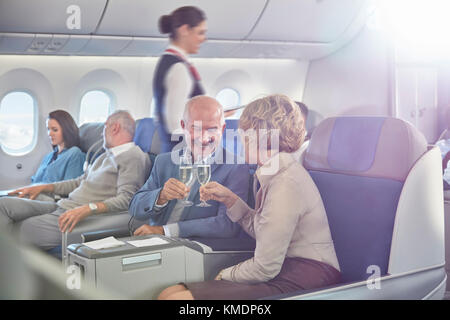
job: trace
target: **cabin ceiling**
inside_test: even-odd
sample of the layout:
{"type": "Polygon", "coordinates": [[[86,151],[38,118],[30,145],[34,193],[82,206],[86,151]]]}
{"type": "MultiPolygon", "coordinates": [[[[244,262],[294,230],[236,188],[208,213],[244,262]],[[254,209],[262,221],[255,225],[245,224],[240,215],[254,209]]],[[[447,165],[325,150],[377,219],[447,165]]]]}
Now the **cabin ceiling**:
{"type": "Polygon", "coordinates": [[[21,54],[99,56],[159,56],[169,41],[159,33],[157,23],[160,16],[166,14],[183,5],[195,5],[204,10],[207,17],[208,31],[208,41],[203,44],[197,57],[220,58],[268,58],[317,59],[332,53],[350,41],[363,27],[370,12],[370,0],[233,0],[221,1],[201,0],[191,1],[169,0],[37,0],[0,0],[0,54],[21,54]]]}

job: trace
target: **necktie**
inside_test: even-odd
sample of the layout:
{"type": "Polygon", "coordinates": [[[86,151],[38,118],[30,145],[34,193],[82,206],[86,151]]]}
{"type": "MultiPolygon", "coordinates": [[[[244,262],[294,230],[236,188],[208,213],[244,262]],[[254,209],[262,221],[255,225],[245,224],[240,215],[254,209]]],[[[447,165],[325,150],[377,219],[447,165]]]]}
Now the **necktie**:
{"type": "Polygon", "coordinates": [[[183,60],[185,62],[188,67],[190,72],[196,81],[200,81],[200,76],[197,70],[192,64],[187,61],[181,53],[173,49],[166,49],[165,52],[171,53],[177,56],[183,60]]]}

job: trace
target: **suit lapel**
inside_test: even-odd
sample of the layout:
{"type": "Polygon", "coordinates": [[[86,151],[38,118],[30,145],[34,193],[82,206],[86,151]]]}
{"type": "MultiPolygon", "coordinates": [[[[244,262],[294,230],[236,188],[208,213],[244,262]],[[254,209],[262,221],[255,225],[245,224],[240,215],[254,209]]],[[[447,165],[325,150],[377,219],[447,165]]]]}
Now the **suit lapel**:
{"type": "MultiPolygon", "coordinates": [[[[172,178],[179,179],[179,165],[174,163],[171,160],[170,162],[170,166],[168,166],[169,170],[169,178],[174,177],[172,178]]],[[[172,212],[177,202],[177,200],[170,200],[168,206],[168,212],[172,212]]],[[[168,215],[167,218],[166,223],[170,216],[170,215],[168,215]]],[[[163,186],[164,185],[160,186],[163,187],[163,186]]]]}

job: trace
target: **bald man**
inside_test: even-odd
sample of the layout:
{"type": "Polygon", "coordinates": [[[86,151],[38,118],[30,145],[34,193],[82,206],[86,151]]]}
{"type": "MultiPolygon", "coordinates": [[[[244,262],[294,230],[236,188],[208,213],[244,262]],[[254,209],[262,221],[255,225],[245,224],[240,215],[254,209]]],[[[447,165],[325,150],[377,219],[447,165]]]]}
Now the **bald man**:
{"type": "Polygon", "coordinates": [[[134,235],[160,234],[176,237],[202,237],[225,238],[238,236],[241,230],[239,225],[232,222],[226,214],[226,207],[221,203],[214,201],[209,201],[210,207],[199,207],[195,205],[199,203],[199,184],[196,180],[190,187],[179,181],[179,161],[180,155],[189,155],[193,160],[203,159],[211,163],[211,181],[216,181],[224,185],[240,196],[243,200],[247,201],[249,185],[249,167],[245,164],[233,164],[225,159],[234,159],[234,156],[226,152],[220,145],[222,135],[225,129],[225,125],[223,109],[218,101],[208,96],[196,96],[187,102],[181,123],[184,133],[186,147],[181,151],[175,151],[158,155],[149,178],[143,187],[135,194],[130,203],[129,211],[132,216],[139,220],[149,222],[135,231],[134,235]],[[184,206],[180,200],[186,197],[195,204],[192,206],[184,206]]]}

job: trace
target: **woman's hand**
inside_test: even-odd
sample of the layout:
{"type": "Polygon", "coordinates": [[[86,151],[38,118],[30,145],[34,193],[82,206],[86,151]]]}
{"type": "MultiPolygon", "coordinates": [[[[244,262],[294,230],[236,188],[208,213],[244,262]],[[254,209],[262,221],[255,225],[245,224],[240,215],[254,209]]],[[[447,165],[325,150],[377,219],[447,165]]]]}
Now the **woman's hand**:
{"type": "Polygon", "coordinates": [[[200,196],[200,200],[204,201],[213,200],[218,201],[224,203],[227,208],[228,209],[232,207],[238,198],[238,196],[229,189],[214,181],[207,184],[199,188],[200,196]]]}

